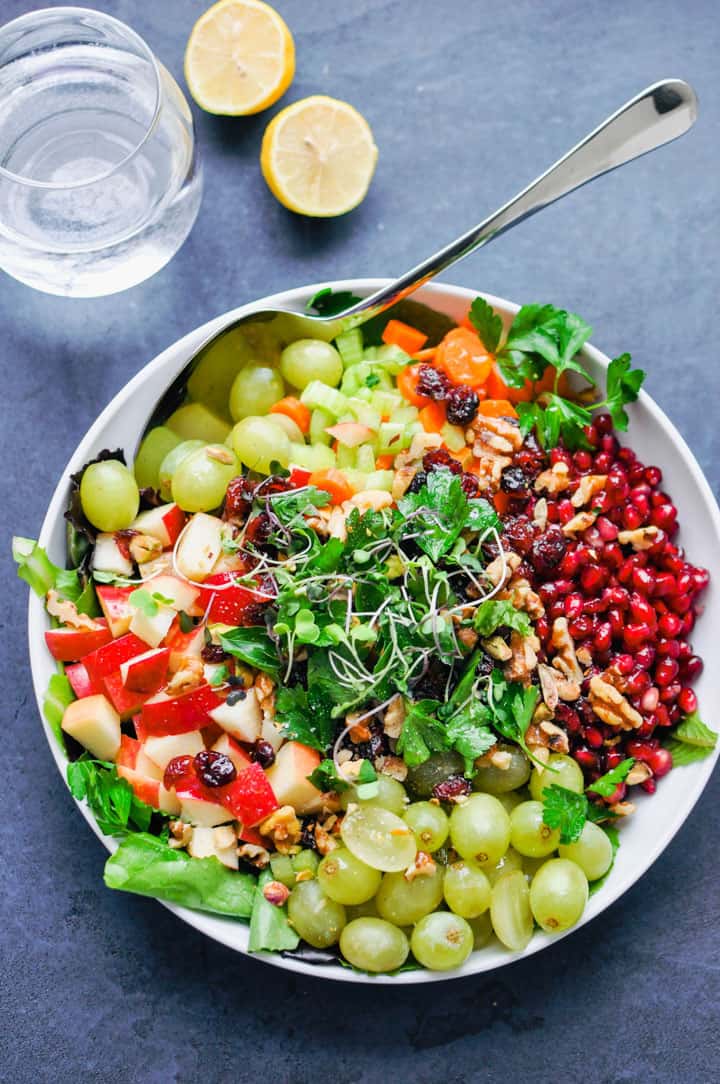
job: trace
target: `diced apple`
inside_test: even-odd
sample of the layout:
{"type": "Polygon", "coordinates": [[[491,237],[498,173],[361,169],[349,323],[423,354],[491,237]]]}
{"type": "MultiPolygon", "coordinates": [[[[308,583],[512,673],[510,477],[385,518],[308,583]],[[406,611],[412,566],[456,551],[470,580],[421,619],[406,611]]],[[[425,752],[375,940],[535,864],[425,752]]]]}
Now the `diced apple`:
{"type": "Polygon", "coordinates": [[[112,573],[118,576],[128,577],[132,575],[133,569],[133,562],[128,558],[119,545],[115,535],[107,533],[99,533],[96,537],[92,560],[92,570],[112,573]]]}
{"type": "Polygon", "coordinates": [[[135,769],[120,765],[117,770],[119,776],[126,779],[130,784],[136,797],[152,807],[170,815],[177,816],[181,810],[180,802],[174,791],[167,790],[159,780],[150,777],[135,769]]]}
{"type": "Polygon", "coordinates": [[[204,581],[211,572],[222,551],[222,535],[223,523],[219,518],[203,513],[196,513],[188,525],[176,550],[176,566],[181,573],[191,581],[204,581]]]}
{"type": "Polygon", "coordinates": [[[238,773],[250,766],[251,761],[248,755],[234,739],[224,732],[212,745],[212,749],[228,757],[234,765],[238,773]]]}
{"type": "Polygon", "coordinates": [[[140,710],[150,694],[129,690],[124,686],[119,669],[115,673],[109,674],[100,679],[100,685],[104,692],[111,702],[123,721],[130,719],[134,714],[140,710]]]}
{"type": "Polygon", "coordinates": [[[101,608],[110,628],[113,637],[120,637],[128,631],[134,611],[129,602],[129,597],[135,588],[131,586],[125,587],[117,587],[109,585],[96,585],[96,592],[101,608]]]}
{"type": "Polygon", "coordinates": [[[161,542],[164,548],[172,547],[185,524],[185,514],[176,503],[169,503],[140,513],[131,525],[131,528],[155,538],[161,542]]]}
{"type": "Polygon", "coordinates": [[[261,732],[260,736],[262,740],[268,742],[276,753],[285,740],[277,723],[270,719],[263,718],[261,732]]]}
{"type": "Polygon", "coordinates": [[[121,738],[120,717],[106,697],[102,693],[74,701],[66,708],[61,725],[63,730],[81,744],[99,760],[114,761],[119,750],[121,738]]]}
{"type": "MultiPolygon", "coordinates": [[[[262,721],[262,712],[258,703],[256,694],[254,689],[248,689],[243,699],[238,699],[231,703],[224,702],[210,712],[210,718],[239,741],[250,743],[255,742],[260,736],[262,721]]],[[[233,693],[229,699],[233,701],[233,693]]]]}
{"type": "Polygon", "coordinates": [[[253,618],[257,611],[258,604],[269,601],[269,595],[232,583],[233,575],[229,572],[214,573],[206,579],[199,602],[208,621],[223,623],[230,627],[253,623],[253,618]]]}
{"type": "Polygon", "coordinates": [[[175,611],[168,606],[160,605],[155,613],[150,614],[139,608],[134,608],[129,628],[135,635],[139,637],[152,647],[157,647],[162,641],[168,632],[175,618],[175,611]]]}
{"type": "Polygon", "coordinates": [[[292,805],[298,813],[309,813],[317,811],[321,806],[322,794],[307,778],[320,764],[320,753],[298,742],[288,742],[277,751],[275,763],[268,768],[266,774],[279,803],[292,805]]]}
{"type": "Polygon", "coordinates": [[[116,760],[116,765],[129,768],[150,779],[161,781],[163,777],[163,769],[148,757],[139,741],[126,735],[122,735],[120,748],[116,760]]]}
{"type": "Polygon", "coordinates": [[[228,825],[215,828],[197,826],[193,828],[190,842],[187,849],[190,855],[197,858],[216,857],[222,863],[229,868],[237,870],[239,866],[239,859],[237,853],[237,844],[234,829],[228,825]]]}
{"type": "Polygon", "coordinates": [[[52,655],[56,660],[64,662],[72,662],[82,659],[95,650],[110,642],[113,633],[104,619],[96,619],[94,628],[76,628],[64,627],[45,631],[46,644],[52,655]]]}
{"type": "Polygon", "coordinates": [[[161,574],[172,574],[172,552],[164,552],[155,558],[138,566],[141,578],[146,581],[152,579],[161,574]]]}
{"type": "Polygon", "coordinates": [[[146,756],[163,771],[171,760],[181,756],[194,756],[205,748],[202,736],[199,730],[196,730],[182,734],[169,735],[161,737],[149,737],[141,744],[146,756]]]}
{"type": "Polygon", "coordinates": [[[148,736],[160,736],[180,734],[201,728],[210,722],[210,712],[221,703],[220,699],[209,685],[202,685],[176,697],[169,697],[162,693],[145,702],[141,714],[141,722],[144,733],[148,736]]]}
{"type": "Polygon", "coordinates": [[[149,695],[157,691],[165,681],[167,674],[170,652],[169,648],[156,648],[145,652],[121,664],[120,669],[121,680],[127,689],[139,692],[143,692],[149,695]]]}
{"type": "Polygon", "coordinates": [[[80,662],[65,666],[65,674],[68,679],[76,697],[81,698],[96,694],[97,690],[92,681],[83,662],[80,662]]]}
{"type": "Polygon", "coordinates": [[[172,574],[160,574],[148,583],[148,590],[168,600],[167,604],[176,611],[183,611],[193,616],[201,616],[204,612],[204,607],[198,604],[203,589],[196,587],[184,580],[172,574]]]}
{"type": "Polygon", "coordinates": [[[252,827],[266,819],[280,805],[266,774],[258,763],[253,763],[238,775],[234,782],[221,788],[222,792],[221,801],[244,826],[252,827]]]}
{"type": "Polygon", "coordinates": [[[266,847],[267,843],[267,839],[262,836],[255,828],[243,826],[240,822],[238,825],[238,838],[243,842],[249,843],[256,846],[266,847]]]}
{"type": "Polygon", "coordinates": [[[173,673],[182,668],[187,658],[200,658],[205,644],[204,627],[197,627],[186,633],[183,632],[177,619],[165,638],[165,646],[170,647],[169,671],[173,673]]]}
{"type": "Polygon", "coordinates": [[[205,788],[196,780],[185,780],[176,787],[176,792],[180,805],[180,815],[182,819],[194,825],[213,827],[226,823],[233,819],[231,812],[218,802],[212,799],[205,788]]]}
{"type": "Polygon", "coordinates": [[[83,663],[93,684],[99,685],[102,678],[112,673],[117,672],[123,663],[146,652],[147,644],[130,632],[93,651],[83,659],[83,663]]]}

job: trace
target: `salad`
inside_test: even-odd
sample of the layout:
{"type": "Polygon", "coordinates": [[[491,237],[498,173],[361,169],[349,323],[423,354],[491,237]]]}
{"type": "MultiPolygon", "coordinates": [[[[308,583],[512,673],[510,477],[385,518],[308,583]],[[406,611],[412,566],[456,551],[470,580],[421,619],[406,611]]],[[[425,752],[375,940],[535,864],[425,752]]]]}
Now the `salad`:
{"type": "MultiPolygon", "coordinates": [[[[458,325],[407,302],[414,321],[384,318],[326,341],[301,337],[301,317],[239,331],[230,344],[204,355],[189,380],[185,402],[146,434],[131,467],[121,450],[106,450],[72,478],[68,518],[68,568],[58,568],[32,539],[14,540],[19,575],[44,598],[51,623],[45,641],[58,666],[45,698],[45,716],[68,755],[68,785],[118,845],[105,866],[106,885],[249,921],[249,951],[275,951],[378,973],[413,967],[450,971],[496,937],[511,953],[524,950],[537,927],[555,933],[572,927],[607,876],[637,796],[652,796],[669,770],[709,755],[718,737],[700,718],[693,681],[703,668],[689,641],[709,577],[676,546],[677,514],[657,466],[643,464],[618,438],[644,378],[626,353],[612,361],[599,390],[579,354],[592,329],[577,316],[549,305],[525,305],[508,328],[481,297],[458,325]]],[[[352,298],[323,291],[311,303],[325,316],[341,310],[352,298]]]]}

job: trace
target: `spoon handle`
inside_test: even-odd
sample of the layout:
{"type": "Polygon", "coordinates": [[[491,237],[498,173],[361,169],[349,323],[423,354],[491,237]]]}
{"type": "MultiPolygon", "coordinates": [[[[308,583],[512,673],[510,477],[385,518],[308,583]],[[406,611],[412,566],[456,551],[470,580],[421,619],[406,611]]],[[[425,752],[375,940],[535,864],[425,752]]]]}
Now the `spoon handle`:
{"type": "Polygon", "coordinates": [[[384,288],[342,313],[340,319],[359,313],[381,312],[472,252],[538,211],[596,178],[684,134],[695,122],[697,115],[697,98],[692,88],[685,81],[670,79],[651,85],[626,103],[517,195],[482,222],[384,288]]]}

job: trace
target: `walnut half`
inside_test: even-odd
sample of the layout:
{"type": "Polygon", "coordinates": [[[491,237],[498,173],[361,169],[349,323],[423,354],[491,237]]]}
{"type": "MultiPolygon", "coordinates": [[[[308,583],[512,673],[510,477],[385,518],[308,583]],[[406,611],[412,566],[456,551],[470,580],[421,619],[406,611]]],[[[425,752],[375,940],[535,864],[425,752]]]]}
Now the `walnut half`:
{"type": "Polygon", "coordinates": [[[616,688],[600,676],[596,675],[590,680],[589,699],[592,709],[599,718],[608,725],[624,730],[631,730],[640,727],[643,721],[642,716],[616,688]]]}

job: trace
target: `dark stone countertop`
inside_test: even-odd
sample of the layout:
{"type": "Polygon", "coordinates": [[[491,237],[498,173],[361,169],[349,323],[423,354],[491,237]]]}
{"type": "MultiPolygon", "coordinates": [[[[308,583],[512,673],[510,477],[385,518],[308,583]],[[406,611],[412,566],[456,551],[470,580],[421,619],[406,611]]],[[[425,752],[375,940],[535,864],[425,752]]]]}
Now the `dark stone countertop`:
{"type": "MultiPolygon", "coordinates": [[[[554,206],[450,273],[449,280],[519,300],[548,300],[580,313],[594,325],[594,341],[612,356],[627,348],[649,373],[647,386],[690,443],[716,490],[720,481],[719,372],[713,327],[718,285],[717,205],[720,134],[720,25],[714,0],[574,0],[445,0],[278,1],[296,37],[299,70],[286,102],[317,91],[350,100],[369,118],[381,152],[377,174],[365,204],[345,220],[315,223],[288,215],[267,192],[256,161],[267,116],[235,121],[196,114],[207,176],[203,208],[189,240],[167,269],[126,295],[76,302],[35,293],[4,276],[0,278],[4,532],[1,550],[8,591],[1,668],[6,695],[0,845],[3,876],[0,1077],[12,1084],[43,1081],[136,1082],[344,1081],[578,1081],[617,1084],[681,1081],[704,1084],[720,1077],[717,891],[720,780],[716,776],[675,841],[636,886],[591,925],[546,952],[497,973],[424,988],[330,987],[236,956],[191,931],[153,901],[106,892],[101,881],[105,852],[74,809],[39,731],[27,660],[24,588],[15,582],[9,556],[10,533],[35,534],[64,465],[88,425],[128,378],[171,342],[216,313],[275,290],[320,279],[398,273],[481,218],[637,90],[665,75],[692,81],[701,99],[700,120],[691,135],[554,206]]],[[[186,36],[205,4],[196,0],[102,0],[96,5],[134,25],[178,78],[186,36]]],[[[33,0],[3,0],[3,20],[33,9],[33,0]]]]}

